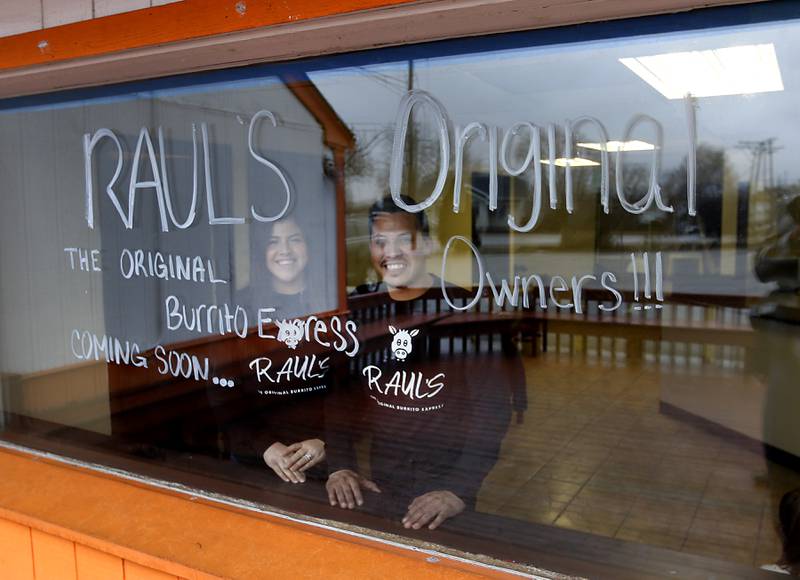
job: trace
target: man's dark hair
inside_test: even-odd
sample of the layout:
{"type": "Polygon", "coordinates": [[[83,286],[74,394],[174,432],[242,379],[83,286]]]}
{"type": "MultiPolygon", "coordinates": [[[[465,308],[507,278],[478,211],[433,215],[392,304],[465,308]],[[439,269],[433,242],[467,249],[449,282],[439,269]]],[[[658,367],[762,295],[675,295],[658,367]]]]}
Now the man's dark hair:
{"type": "MultiPolygon", "coordinates": [[[[396,205],[391,194],[387,194],[382,198],[374,203],[370,208],[368,221],[370,237],[372,235],[373,225],[376,216],[383,214],[390,214],[401,213],[415,216],[415,221],[416,231],[421,232],[425,237],[429,236],[429,225],[425,211],[420,211],[415,213],[411,213],[404,210],[396,205]]],[[[408,205],[413,205],[418,203],[410,197],[404,194],[400,196],[403,202],[408,205]]]]}

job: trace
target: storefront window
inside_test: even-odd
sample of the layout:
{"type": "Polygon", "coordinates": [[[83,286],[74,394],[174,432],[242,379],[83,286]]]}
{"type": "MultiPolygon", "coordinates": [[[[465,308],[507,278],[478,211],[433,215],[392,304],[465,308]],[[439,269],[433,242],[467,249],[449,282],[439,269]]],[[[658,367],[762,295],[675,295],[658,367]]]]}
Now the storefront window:
{"type": "Polygon", "coordinates": [[[780,3],[754,11],[736,9],[431,44],[0,102],[0,311],[0,433],[5,441],[310,516],[566,573],[627,577],[667,573],[746,577],[760,566],[783,561],[781,522],[800,502],[797,369],[800,273],[800,169],[794,162],[799,70],[798,7],[780,3]]]}

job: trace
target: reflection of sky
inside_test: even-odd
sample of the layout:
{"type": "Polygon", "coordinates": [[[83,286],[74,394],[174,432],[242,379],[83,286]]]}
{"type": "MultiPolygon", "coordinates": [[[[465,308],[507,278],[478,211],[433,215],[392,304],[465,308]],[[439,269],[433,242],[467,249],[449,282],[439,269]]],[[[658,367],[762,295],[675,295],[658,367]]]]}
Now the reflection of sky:
{"type": "MultiPolygon", "coordinates": [[[[789,181],[800,180],[800,166],[794,163],[792,153],[800,144],[795,130],[800,112],[796,104],[800,78],[800,45],[791,35],[799,28],[794,22],[715,29],[709,32],[673,33],[623,39],[509,50],[415,61],[414,87],[429,91],[445,105],[452,122],[463,125],[474,120],[505,127],[523,119],[542,125],[590,114],[603,122],[611,139],[621,139],[626,123],[635,113],[645,113],[658,119],[664,128],[663,169],[669,171],[686,156],[687,126],[683,101],[668,100],[620,63],[618,58],[762,43],[774,43],[785,91],[743,96],[710,97],[698,99],[698,142],[726,148],[728,160],[739,180],[748,178],[750,154],[735,148],[740,140],[757,141],[776,136],[780,150],[774,155],[775,177],[789,181]]],[[[408,63],[402,62],[311,74],[315,82],[343,119],[357,129],[366,130],[393,123],[399,101],[407,87],[408,63]]],[[[653,133],[644,124],[633,135],[644,139],[653,133]]],[[[592,128],[583,131],[595,141],[592,128]]]]}

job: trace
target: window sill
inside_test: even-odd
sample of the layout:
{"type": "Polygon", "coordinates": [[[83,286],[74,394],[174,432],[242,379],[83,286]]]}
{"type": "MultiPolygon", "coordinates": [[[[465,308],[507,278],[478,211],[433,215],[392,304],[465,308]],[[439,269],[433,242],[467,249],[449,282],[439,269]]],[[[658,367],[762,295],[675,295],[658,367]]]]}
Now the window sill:
{"type": "Polygon", "coordinates": [[[509,578],[517,576],[498,569],[469,563],[426,550],[406,548],[397,545],[227,505],[76,466],[15,450],[1,449],[0,457],[0,518],[44,532],[132,562],[184,578],[231,578],[262,577],[268,569],[270,577],[314,577],[343,575],[347,577],[447,578],[509,578]]]}

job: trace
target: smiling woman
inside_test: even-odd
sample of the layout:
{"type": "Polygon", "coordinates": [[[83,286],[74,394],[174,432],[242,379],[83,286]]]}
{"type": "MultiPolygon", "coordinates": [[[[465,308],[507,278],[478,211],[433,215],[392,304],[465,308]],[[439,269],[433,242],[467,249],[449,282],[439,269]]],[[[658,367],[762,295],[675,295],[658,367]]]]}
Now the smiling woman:
{"type": "Polygon", "coordinates": [[[331,310],[333,302],[326,288],[335,281],[327,279],[325,270],[319,262],[329,244],[310,224],[314,223],[301,210],[296,210],[285,218],[265,225],[264,232],[253,231],[250,279],[249,287],[245,291],[254,308],[259,305],[275,308],[273,319],[287,319],[331,310]]]}
{"type": "Polygon", "coordinates": [[[308,247],[306,242],[305,235],[293,218],[289,217],[273,223],[271,232],[268,238],[265,260],[267,268],[272,276],[272,287],[275,292],[284,296],[300,294],[306,290],[306,280],[305,273],[308,262],[308,247]]]}

